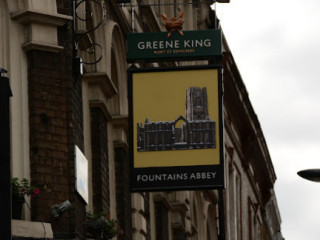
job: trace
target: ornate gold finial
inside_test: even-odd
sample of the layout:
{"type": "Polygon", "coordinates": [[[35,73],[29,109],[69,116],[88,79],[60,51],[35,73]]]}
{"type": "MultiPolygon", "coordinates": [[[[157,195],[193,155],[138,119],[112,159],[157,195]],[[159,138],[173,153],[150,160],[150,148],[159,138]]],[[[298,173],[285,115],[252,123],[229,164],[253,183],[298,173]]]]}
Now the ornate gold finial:
{"type": "Polygon", "coordinates": [[[176,31],[182,36],[183,36],[182,27],[184,20],[182,19],[184,15],[184,13],[182,10],[179,14],[178,18],[174,17],[171,17],[169,20],[166,14],[164,13],[161,15],[162,19],[166,22],[165,26],[168,31],[168,36],[169,38],[172,34],[172,32],[176,31]]]}

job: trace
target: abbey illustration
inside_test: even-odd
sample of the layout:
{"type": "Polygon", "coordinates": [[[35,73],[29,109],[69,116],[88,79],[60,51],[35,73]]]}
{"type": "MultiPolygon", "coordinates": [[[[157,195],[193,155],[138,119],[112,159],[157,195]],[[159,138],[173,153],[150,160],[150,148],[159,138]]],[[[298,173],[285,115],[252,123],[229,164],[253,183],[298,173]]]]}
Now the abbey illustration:
{"type": "Polygon", "coordinates": [[[137,123],[137,151],[155,151],[168,150],[189,149],[216,148],[216,124],[210,117],[208,113],[208,104],[206,87],[202,88],[196,87],[189,87],[186,92],[186,100],[185,117],[181,115],[172,121],[151,122],[147,117],[143,126],[142,123],[137,123]]]}

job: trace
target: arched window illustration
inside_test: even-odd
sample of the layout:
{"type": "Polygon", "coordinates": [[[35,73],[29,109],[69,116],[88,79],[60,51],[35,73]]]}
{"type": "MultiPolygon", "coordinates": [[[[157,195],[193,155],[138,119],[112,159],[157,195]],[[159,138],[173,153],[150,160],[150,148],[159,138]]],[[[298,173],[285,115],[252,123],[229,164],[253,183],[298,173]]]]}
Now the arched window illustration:
{"type": "MultiPolygon", "coordinates": [[[[180,116],[175,120],[174,125],[174,129],[175,141],[176,145],[181,145],[181,147],[186,147],[187,143],[187,138],[186,131],[188,123],[187,119],[186,119],[182,116],[180,116]]],[[[179,148],[179,147],[180,146],[176,147],[179,148]]]]}

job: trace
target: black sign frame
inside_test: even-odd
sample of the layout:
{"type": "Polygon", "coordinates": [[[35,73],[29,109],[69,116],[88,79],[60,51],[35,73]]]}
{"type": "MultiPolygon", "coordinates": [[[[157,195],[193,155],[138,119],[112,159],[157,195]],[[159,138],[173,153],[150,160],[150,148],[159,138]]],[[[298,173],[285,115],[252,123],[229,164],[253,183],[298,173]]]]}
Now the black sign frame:
{"type": "Polygon", "coordinates": [[[132,1],[130,0],[116,0],[117,5],[118,4],[125,3],[129,3],[132,1]]]}
{"type": "Polygon", "coordinates": [[[224,162],[224,150],[223,127],[223,116],[222,111],[223,105],[222,70],[221,65],[208,65],[206,66],[198,66],[171,68],[145,68],[139,69],[134,66],[128,69],[128,88],[129,110],[129,138],[130,182],[130,186],[131,192],[158,191],[190,190],[205,189],[225,189],[224,162]],[[220,163],[217,165],[171,166],[167,167],[134,167],[134,136],[134,130],[133,113],[134,109],[133,102],[133,75],[137,73],[160,72],[184,71],[193,70],[203,70],[206,69],[214,69],[218,71],[218,88],[219,110],[219,130],[219,149],[220,163]],[[157,175],[158,179],[157,181],[150,181],[150,176],[156,177],[154,176],[157,175]],[[195,176],[191,180],[191,176],[195,176]]]}

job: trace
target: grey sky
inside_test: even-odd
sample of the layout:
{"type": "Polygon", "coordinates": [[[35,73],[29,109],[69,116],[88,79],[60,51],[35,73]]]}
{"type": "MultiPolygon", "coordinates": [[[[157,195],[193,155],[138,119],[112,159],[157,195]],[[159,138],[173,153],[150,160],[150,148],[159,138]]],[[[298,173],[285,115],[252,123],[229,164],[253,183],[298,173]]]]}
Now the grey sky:
{"type": "Polygon", "coordinates": [[[275,187],[282,220],[282,231],[286,240],[319,240],[320,232],[319,221],[320,209],[320,185],[303,179],[297,176],[297,171],[310,168],[320,168],[320,51],[320,1],[316,0],[299,1],[295,0],[232,0],[227,4],[216,3],[216,8],[222,27],[238,67],[248,91],[250,99],[260,122],[266,139],[277,176],[277,181],[275,187]]]}

